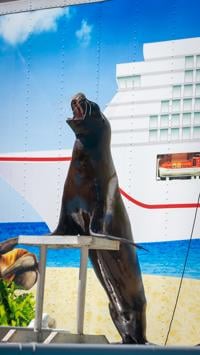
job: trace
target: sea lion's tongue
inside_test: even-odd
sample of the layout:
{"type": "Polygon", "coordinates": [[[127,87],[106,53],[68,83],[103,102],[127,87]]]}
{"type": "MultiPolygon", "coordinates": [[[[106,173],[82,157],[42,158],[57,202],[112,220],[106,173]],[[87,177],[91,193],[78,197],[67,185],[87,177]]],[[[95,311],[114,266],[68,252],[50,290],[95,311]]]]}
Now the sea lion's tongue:
{"type": "Polygon", "coordinates": [[[73,104],[72,108],[74,116],[73,117],[74,120],[79,120],[84,118],[84,113],[83,109],[79,103],[78,102],[75,104],[73,104]]]}

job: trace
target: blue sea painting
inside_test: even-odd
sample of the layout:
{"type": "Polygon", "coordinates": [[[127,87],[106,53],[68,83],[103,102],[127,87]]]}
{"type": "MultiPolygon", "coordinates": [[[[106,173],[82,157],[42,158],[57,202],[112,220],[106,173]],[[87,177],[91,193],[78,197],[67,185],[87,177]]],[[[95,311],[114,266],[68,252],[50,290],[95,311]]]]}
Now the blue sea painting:
{"type": "MultiPolygon", "coordinates": [[[[147,251],[138,249],[137,250],[141,268],[143,274],[149,274],[166,276],[181,277],[185,266],[184,277],[196,279],[200,279],[200,239],[192,239],[190,244],[189,239],[187,240],[164,242],[160,242],[144,243],[139,245],[144,246],[147,251]]],[[[20,235],[46,235],[50,233],[47,225],[42,222],[32,222],[30,223],[0,223],[0,242],[7,239],[20,235]]],[[[56,250],[52,249],[48,251],[47,260],[47,267],[79,267],[80,257],[80,251],[77,249],[64,249],[56,250]]],[[[38,258],[39,256],[39,248],[35,247],[20,246],[35,253],[38,258]]],[[[89,262],[87,267],[92,267],[91,263],[89,262]]]]}

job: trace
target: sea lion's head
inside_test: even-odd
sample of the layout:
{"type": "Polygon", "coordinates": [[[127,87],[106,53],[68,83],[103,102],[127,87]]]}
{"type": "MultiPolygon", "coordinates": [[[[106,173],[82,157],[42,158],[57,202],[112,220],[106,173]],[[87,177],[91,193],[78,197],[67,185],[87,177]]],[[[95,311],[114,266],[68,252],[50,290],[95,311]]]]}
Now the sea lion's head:
{"type": "Polygon", "coordinates": [[[86,144],[92,145],[96,142],[97,143],[102,137],[106,138],[106,137],[110,139],[110,126],[108,121],[96,103],[89,100],[86,97],[83,93],[78,93],[72,98],[71,105],[72,110],[73,114],[73,117],[68,119],[67,122],[75,133],[76,137],[86,144]]]}

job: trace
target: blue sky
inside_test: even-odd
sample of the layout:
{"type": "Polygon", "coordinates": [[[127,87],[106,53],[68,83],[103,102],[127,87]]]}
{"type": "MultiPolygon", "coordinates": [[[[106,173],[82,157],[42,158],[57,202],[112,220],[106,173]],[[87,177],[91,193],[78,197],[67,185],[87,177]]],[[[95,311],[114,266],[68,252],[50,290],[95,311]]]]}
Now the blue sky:
{"type": "Polygon", "coordinates": [[[142,43],[200,36],[199,15],[200,4],[198,0],[185,1],[181,0],[112,0],[104,3],[74,6],[63,9],[43,10],[29,14],[25,13],[0,17],[0,129],[3,134],[0,143],[0,152],[7,152],[29,150],[40,150],[64,148],[69,148],[73,145],[74,136],[65,123],[66,116],[71,115],[70,102],[72,95],[78,91],[83,91],[91,100],[97,100],[103,110],[116,91],[115,69],[117,63],[143,60],[142,43]]]}
{"type": "MultiPolygon", "coordinates": [[[[11,152],[72,148],[74,135],[64,121],[71,115],[70,104],[71,97],[77,92],[82,91],[92,100],[98,101],[103,111],[106,104],[110,101],[117,89],[115,74],[117,63],[143,60],[142,48],[144,43],[200,36],[199,16],[200,10],[200,0],[112,0],[102,3],[73,6],[62,9],[42,10],[38,12],[16,14],[0,17],[0,130],[1,134],[0,147],[0,153],[11,152]]],[[[4,191],[5,199],[6,193],[5,183],[0,182],[0,190],[4,191]]]]}

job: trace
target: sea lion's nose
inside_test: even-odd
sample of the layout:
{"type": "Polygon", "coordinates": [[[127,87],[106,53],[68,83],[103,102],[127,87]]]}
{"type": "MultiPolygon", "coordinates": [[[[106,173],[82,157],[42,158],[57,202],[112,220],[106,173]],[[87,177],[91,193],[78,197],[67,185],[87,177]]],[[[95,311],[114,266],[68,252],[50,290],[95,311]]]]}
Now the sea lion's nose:
{"type": "Polygon", "coordinates": [[[72,103],[73,101],[78,102],[83,101],[87,98],[86,97],[83,93],[79,93],[75,95],[74,96],[72,99],[72,103]]]}

